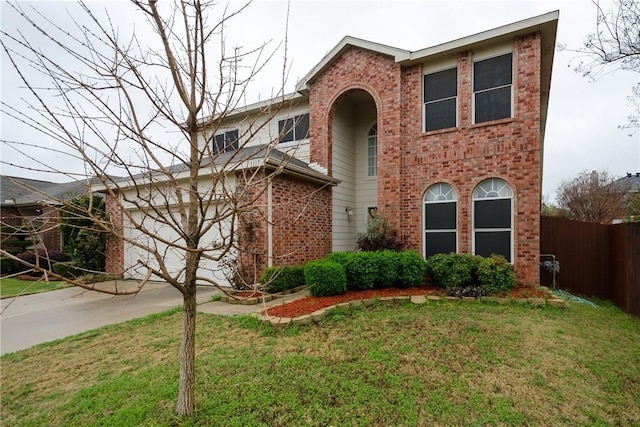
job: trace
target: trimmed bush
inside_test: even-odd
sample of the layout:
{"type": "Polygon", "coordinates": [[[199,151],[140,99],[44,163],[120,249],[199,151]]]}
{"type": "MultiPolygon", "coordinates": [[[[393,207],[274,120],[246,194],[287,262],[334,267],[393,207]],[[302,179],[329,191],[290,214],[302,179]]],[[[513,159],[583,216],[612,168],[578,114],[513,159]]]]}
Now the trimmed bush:
{"type": "Polygon", "coordinates": [[[349,290],[364,290],[373,289],[378,278],[379,274],[377,259],[376,255],[372,252],[355,252],[349,259],[345,267],[345,269],[347,280],[347,286],[349,290]]]}
{"type": "Polygon", "coordinates": [[[511,266],[505,258],[498,255],[494,255],[488,258],[470,254],[455,254],[438,254],[426,260],[428,273],[434,280],[437,285],[444,287],[449,295],[458,296],[480,296],[504,291],[515,287],[515,274],[511,266]]]}
{"type": "Polygon", "coordinates": [[[350,259],[354,256],[355,252],[332,252],[325,258],[328,260],[336,262],[344,267],[346,267],[346,266],[350,259]]]}
{"type": "Polygon", "coordinates": [[[389,250],[371,252],[374,258],[378,269],[378,273],[374,284],[375,288],[386,288],[394,286],[397,280],[398,280],[400,253],[389,250]]]}
{"type": "Polygon", "coordinates": [[[478,263],[477,273],[478,279],[478,284],[489,294],[502,292],[516,287],[516,277],[512,267],[503,255],[493,255],[488,258],[481,258],[478,263]]]}
{"type": "Polygon", "coordinates": [[[305,281],[309,288],[311,295],[316,296],[330,296],[337,295],[346,291],[347,287],[346,277],[344,268],[339,264],[333,261],[327,260],[316,260],[306,264],[304,268],[304,273],[305,281]]]}
{"type": "Polygon", "coordinates": [[[265,285],[266,292],[273,293],[283,292],[305,284],[304,266],[297,266],[270,267],[265,270],[260,280],[261,284],[265,285]]]}
{"type": "Polygon", "coordinates": [[[6,257],[1,257],[0,260],[0,273],[4,275],[11,274],[12,274],[18,271],[16,268],[15,264],[13,259],[6,257]]]}
{"type": "Polygon", "coordinates": [[[400,287],[411,287],[420,286],[424,284],[425,277],[427,268],[423,257],[416,251],[411,250],[398,253],[398,271],[396,284],[400,287]]]}

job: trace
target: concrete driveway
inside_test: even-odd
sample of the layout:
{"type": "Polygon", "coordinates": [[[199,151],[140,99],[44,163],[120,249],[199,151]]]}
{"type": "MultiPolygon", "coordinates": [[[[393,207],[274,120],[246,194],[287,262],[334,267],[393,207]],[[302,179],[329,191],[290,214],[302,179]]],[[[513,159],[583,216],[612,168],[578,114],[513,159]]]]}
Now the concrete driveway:
{"type": "MultiPolygon", "coordinates": [[[[125,296],[114,296],[94,291],[87,291],[76,287],[0,300],[0,355],[17,351],[42,343],[66,337],[103,326],[117,323],[159,312],[182,305],[182,295],[176,289],[165,283],[150,282],[137,295],[125,296]]],[[[199,312],[220,315],[242,315],[262,310],[266,306],[232,304],[212,301],[212,297],[217,291],[210,287],[199,287],[197,298],[199,312]]],[[[307,290],[267,302],[266,308],[307,296],[307,290]]],[[[134,281],[117,281],[119,289],[134,288],[138,283],[134,281]]],[[[103,282],[99,286],[113,288],[116,282],[103,282]]]]}
{"type": "MultiPolygon", "coordinates": [[[[88,291],[75,287],[14,298],[1,299],[0,330],[0,354],[22,350],[37,344],[65,337],[102,326],[122,322],[182,305],[182,296],[179,291],[165,283],[147,283],[137,295],[129,296],[114,296],[94,291],[88,291]]],[[[211,301],[211,297],[215,291],[211,288],[198,288],[198,303],[211,301]]],[[[118,281],[118,286],[135,286],[136,282],[118,281]]],[[[101,286],[109,286],[113,284],[106,282],[101,286]]]]}

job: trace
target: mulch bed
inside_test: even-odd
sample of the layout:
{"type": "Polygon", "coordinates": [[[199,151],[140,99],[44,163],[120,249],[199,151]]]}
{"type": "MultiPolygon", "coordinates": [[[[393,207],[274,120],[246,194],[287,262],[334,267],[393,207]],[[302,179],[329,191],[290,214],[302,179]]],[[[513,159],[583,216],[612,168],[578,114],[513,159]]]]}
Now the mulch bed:
{"type": "MultiPolygon", "coordinates": [[[[444,289],[438,287],[428,286],[426,287],[402,288],[392,288],[358,291],[348,291],[339,295],[327,297],[315,297],[311,296],[290,302],[286,304],[275,306],[267,310],[268,315],[276,317],[296,317],[311,313],[317,310],[345,302],[356,300],[395,296],[432,295],[445,295],[444,289]]],[[[517,287],[508,292],[502,293],[496,296],[502,297],[517,298],[549,298],[550,292],[539,289],[528,287],[517,287]]]]}
{"type": "Polygon", "coordinates": [[[430,287],[398,288],[390,288],[359,291],[348,291],[340,295],[325,297],[315,297],[311,296],[282,305],[275,306],[266,311],[268,315],[278,317],[295,317],[311,313],[319,309],[333,306],[340,303],[354,300],[369,299],[378,297],[424,295],[439,295],[444,292],[441,288],[428,286],[430,287]]]}

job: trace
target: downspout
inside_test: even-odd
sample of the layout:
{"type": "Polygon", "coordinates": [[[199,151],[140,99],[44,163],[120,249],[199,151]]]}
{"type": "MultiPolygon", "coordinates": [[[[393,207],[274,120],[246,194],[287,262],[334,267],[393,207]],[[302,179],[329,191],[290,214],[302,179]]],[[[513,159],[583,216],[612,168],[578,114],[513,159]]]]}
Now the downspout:
{"type": "Polygon", "coordinates": [[[268,184],[267,193],[267,246],[267,267],[273,267],[273,212],[272,189],[272,180],[269,180],[268,184]]]}

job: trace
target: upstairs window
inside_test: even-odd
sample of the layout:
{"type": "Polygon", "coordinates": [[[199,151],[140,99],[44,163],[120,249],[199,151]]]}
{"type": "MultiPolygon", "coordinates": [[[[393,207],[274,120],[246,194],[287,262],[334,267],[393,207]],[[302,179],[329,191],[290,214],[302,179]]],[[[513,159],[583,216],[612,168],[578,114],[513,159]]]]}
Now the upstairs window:
{"type": "Polygon", "coordinates": [[[513,250],[513,211],[512,206],[513,192],[511,188],[505,181],[498,179],[489,179],[478,185],[473,194],[473,209],[474,253],[485,257],[495,254],[503,255],[511,263],[513,250]]]}
{"type": "Polygon", "coordinates": [[[237,150],[239,146],[239,131],[236,129],[217,134],[212,138],[212,146],[213,154],[218,154],[230,151],[237,150]]]}
{"type": "Polygon", "coordinates": [[[304,114],[278,121],[279,139],[279,143],[282,143],[301,140],[309,137],[309,114],[304,114]]]}
{"type": "Polygon", "coordinates": [[[454,127],[457,125],[457,67],[446,70],[424,75],[424,127],[425,131],[429,131],[454,127]]]}
{"type": "Polygon", "coordinates": [[[424,196],[425,251],[425,259],[439,253],[446,253],[457,252],[457,195],[452,186],[446,183],[439,183],[429,187],[424,196]]]}
{"type": "Polygon", "coordinates": [[[374,124],[369,131],[368,135],[367,144],[367,177],[373,177],[377,176],[377,124],[374,124]]]}
{"type": "Polygon", "coordinates": [[[474,62],[473,79],[474,103],[474,122],[479,123],[494,120],[512,117],[512,86],[513,78],[512,65],[513,53],[503,55],[480,61],[474,62]]]}

